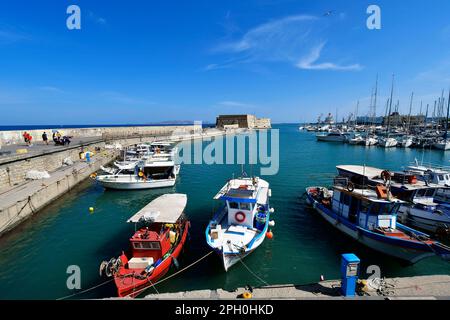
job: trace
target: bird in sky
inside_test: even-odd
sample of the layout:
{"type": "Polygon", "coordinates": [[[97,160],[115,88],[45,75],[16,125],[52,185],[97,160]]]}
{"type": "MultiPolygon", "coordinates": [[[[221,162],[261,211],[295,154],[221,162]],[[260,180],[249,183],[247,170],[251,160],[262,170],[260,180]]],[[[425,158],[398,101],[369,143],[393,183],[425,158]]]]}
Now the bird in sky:
{"type": "Polygon", "coordinates": [[[328,16],[332,15],[334,11],[331,10],[326,12],[322,15],[324,16],[328,16]]]}

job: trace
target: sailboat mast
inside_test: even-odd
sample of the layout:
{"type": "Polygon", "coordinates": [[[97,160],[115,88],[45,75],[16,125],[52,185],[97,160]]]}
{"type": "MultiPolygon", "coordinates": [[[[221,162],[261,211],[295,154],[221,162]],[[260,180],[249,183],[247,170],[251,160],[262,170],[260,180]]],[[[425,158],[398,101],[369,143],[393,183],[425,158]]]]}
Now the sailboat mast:
{"type": "Polygon", "coordinates": [[[447,116],[445,126],[445,131],[444,136],[445,142],[447,141],[448,127],[449,116],[450,104],[450,89],[449,92],[449,97],[447,103],[448,101],[447,110],[447,116]]]}
{"type": "Polygon", "coordinates": [[[390,118],[392,106],[393,95],[394,85],[394,75],[393,73],[392,78],[391,92],[390,97],[389,108],[388,117],[387,132],[388,138],[389,136],[390,122],[390,118]]]}
{"type": "Polygon", "coordinates": [[[408,119],[408,125],[407,130],[408,134],[410,133],[411,117],[412,108],[414,92],[412,92],[410,101],[410,105],[408,119]]]}

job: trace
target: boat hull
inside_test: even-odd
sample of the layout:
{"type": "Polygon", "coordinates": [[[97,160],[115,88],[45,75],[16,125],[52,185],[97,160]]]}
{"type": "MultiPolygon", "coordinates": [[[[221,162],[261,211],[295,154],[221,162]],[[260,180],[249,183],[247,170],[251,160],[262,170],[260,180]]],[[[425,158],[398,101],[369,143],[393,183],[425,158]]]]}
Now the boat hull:
{"type": "Polygon", "coordinates": [[[144,279],[137,279],[132,276],[123,276],[129,274],[130,274],[130,269],[126,269],[123,265],[119,270],[119,272],[114,275],[114,281],[117,288],[117,293],[119,297],[136,297],[146,289],[151,287],[166,274],[174,263],[174,259],[177,259],[180,255],[187,239],[190,226],[190,221],[185,221],[183,233],[180,241],[171,254],[158,265],[153,271],[151,275],[144,279]]]}
{"type": "Polygon", "coordinates": [[[153,180],[149,180],[145,181],[136,179],[131,179],[127,181],[125,180],[121,180],[117,179],[117,180],[100,177],[98,177],[97,180],[102,186],[108,189],[123,190],[140,190],[145,189],[162,188],[175,186],[176,178],[170,179],[153,180]]]}
{"type": "Polygon", "coordinates": [[[432,249],[427,246],[419,244],[408,247],[400,246],[395,239],[389,239],[386,237],[350,224],[350,223],[339,220],[336,214],[314,199],[309,193],[307,188],[307,202],[312,205],[316,212],[329,223],[337,229],[360,243],[374,250],[394,257],[407,262],[413,264],[425,258],[436,255],[435,254],[432,249]]]}

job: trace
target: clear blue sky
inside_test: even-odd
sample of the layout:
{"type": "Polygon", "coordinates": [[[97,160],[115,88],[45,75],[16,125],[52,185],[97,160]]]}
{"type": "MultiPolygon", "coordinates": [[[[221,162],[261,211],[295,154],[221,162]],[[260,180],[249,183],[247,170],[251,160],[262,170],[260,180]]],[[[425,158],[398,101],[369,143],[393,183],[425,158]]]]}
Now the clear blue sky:
{"type": "Polygon", "coordinates": [[[0,8],[0,125],[39,124],[89,124],[144,123],[171,120],[193,120],[214,121],[216,115],[222,113],[251,113],[272,118],[274,122],[295,122],[315,120],[319,113],[338,112],[340,118],[354,111],[357,99],[361,100],[360,115],[367,113],[370,95],[377,73],[380,81],[379,114],[384,113],[384,106],[389,93],[391,74],[396,74],[395,99],[400,99],[400,110],[407,113],[410,93],[415,92],[415,108],[418,112],[420,100],[432,104],[442,90],[450,87],[450,4],[448,0],[418,1],[311,0],[191,1],[152,0],[142,1],[43,0],[37,1],[1,0],[0,8]],[[366,29],[366,9],[369,4],[378,4],[381,8],[382,30],[366,29]],[[67,30],[66,25],[66,9],[72,3],[81,7],[81,30],[67,30]],[[329,10],[333,11],[331,15],[323,16],[329,10]]]}

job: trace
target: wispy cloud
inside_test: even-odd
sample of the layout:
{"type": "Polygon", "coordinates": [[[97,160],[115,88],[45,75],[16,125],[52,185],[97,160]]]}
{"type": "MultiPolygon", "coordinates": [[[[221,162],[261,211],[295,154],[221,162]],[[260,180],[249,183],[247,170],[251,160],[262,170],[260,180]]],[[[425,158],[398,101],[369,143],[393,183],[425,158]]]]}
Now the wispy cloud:
{"type": "Polygon", "coordinates": [[[327,42],[324,30],[325,30],[330,22],[324,18],[310,15],[293,15],[270,21],[257,26],[249,30],[233,41],[229,40],[223,41],[211,49],[212,54],[219,54],[229,56],[224,63],[211,63],[204,68],[205,71],[227,68],[240,64],[270,62],[281,62],[288,63],[301,69],[312,70],[339,70],[343,71],[358,70],[362,68],[359,64],[342,65],[332,62],[320,62],[319,60],[327,42]]]}
{"type": "Polygon", "coordinates": [[[0,29],[0,44],[7,44],[21,41],[29,39],[29,36],[21,32],[13,31],[12,30],[0,29]]]}
{"type": "Polygon", "coordinates": [[[325,42],[318,45],[311,50],[310,54],[302,58],[296,65],[298,68],[308,70],[337,70],[342,71],[357,70],[361,70],[362,66],[358,64],[344,65],[340,65],[333,63],[329,62],[325,62],[319,63],[317,62],[320,58],[322,50],[325,46],[325,42]]]}

